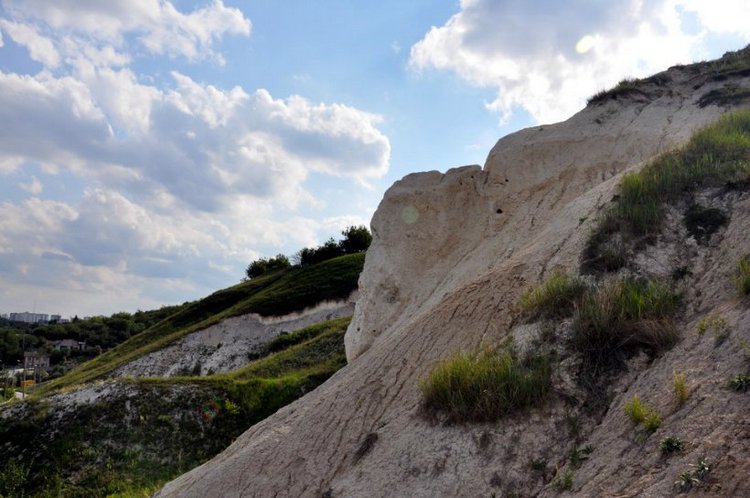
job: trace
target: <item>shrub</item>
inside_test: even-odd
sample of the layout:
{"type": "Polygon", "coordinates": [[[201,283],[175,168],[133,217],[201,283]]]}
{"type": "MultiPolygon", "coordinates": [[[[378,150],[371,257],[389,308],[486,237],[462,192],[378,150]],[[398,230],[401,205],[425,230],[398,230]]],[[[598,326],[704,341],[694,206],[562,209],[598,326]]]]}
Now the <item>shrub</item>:
{"type": "Polygon", "coordinates": [[[680,405],[682,405],[687,399],[689,395],[684,373],[679,373],[679,374],[675,371],[673,371],[673,387],[674,395],[680,405]]]}
{"type": "Polygon", "coordinates": [[[587,293],[579,302],[574,316],[572,342],[574,348],[583,354],[588,365],[596,370],[598,367],[611,365],[621,359],[622,354],[641,349],[656,352],[673,345],[677,336],[670,318],[679,306],[679,297],[673,293],[664,285],[650,281],[641,281],[631,278],[623,278],[603,284],[593,292],[587,293]]]}
{"type": "Polygon", "coordinates": [[[670,436],[663,439],[660,443],[660,447],[662,454],[667,455],[682,451],[684,447],[684,443],[679,437],[675,436],[670,436]]]}
{"type": "Polygon", "coordinates": [[[437,365],[427,377],[420,382],[420,387],[423,397],[423,408],[427,414],[445,413],[448,422],[483,421],[494,421],[507,414],[520,409],[538,405],[543,402],[551,386],[552,358],[548,355],[532,355],[520,360],[515,353],[507,349],[497,350],[483,348],[474,352],[460,352],[437,365]]]}
{"type": "Polygon", "coordinates": [[[538,317],[551,318],[571,315],[574,310],[574,304],[586,291],[588,287],[585,281],[579,277],[569,275],[561,271],[554,271],[549,278],[540,285],[523,293],[520,300],[520,307],[530,320],[538,317]]]}
{"type": "Polygon", "coordinates": [[[739,292],[741,296],[745,296],[750,294],[750,257],[746,256],[741,258],[738,264],[737,273],[738,273],[737,280],[737,287],[739,292]]]}

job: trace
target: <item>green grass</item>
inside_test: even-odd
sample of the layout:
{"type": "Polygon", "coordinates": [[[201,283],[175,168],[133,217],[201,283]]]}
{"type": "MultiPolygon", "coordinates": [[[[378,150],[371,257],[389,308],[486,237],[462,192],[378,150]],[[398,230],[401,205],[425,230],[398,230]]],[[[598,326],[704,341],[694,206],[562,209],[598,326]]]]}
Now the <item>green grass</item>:
{"type": "Polygon", "coordinates": [[[711,125],[697,132],[684,148],[664,154],[645,166],[640,171],[626,174],[621,181],[618,200],[606,210],[589,240],[584,253],[583,269],[591,272],[615,270],[625,264],[614,254],[615,264],[601,262],[613,259],[612,250],[607,244],[614,234],[620,234],[624,237],[652,237],[660,230],[666,203],[672,202],[681,196],[707,186],[716,186],[750,177],[750,111],[744,110],[725,114],[711,125]]]}
{"type": "Polygon", "coordinates": [[[544,401],[551,386],[552,358],[548,355],[532,355],[523,359],[518,358],[514,352],[507,349],[497,350],[483,348],[477,351],[456,353],[450,358],[439,363],[426,378],[419,383],[423,398],[423,409],[430,415],[443,414],[449,423],[493,421],[515,411],[540,404],[544,401]]]}
{"type": "Polygon", "coordinates": [[[665,285],[651,281],[644,282],[631,278],[621,278],[600,285],[593,291],[586,294],[579,302],[574,317],[571,343],[574,349],[583,355],[585,364],[590,370],[597,371],[602,367],[614,365],[622,359],[622,355],[637,350],[644,350],[655,353],[669,347],[675,343],[677,336],[671,320],[679,305],[680,299],[665,285]]]}
{"type": "Polygon", "coordinates": [[[750,294],[750,257],[747,256],[740,259],[737,266],[737,287],[739,292],[741,296],[746,296],[750,294]]]}
{"type": "Polygon", "coordinates": [[[604,102],[611,99],[613,100],[640,91],[640,86],[641,80],[630,78],[625,78],[619,82],[616,86],[610,89],[601,91],[592,96],[587,100],[587,104],[596,104],[604,102]]]}
{"type": "Polygon", "coordinates": [[[676,399],[679,405],[683,405],[688,398],[689,394],[688,388],[684,373],[677,373],[677,371],[673,371],[673,392],[676,399]]]}
{"type": "Polygon", "coordinates": [[[163,483],[211,458],[249,427],[318,386],[345,364],[343,337],[351,318],[340,318],[302,329],[289,335],[299,339],[294,343],[279,345],[277,351],[236,371],[203,377],[151,378],[130,378],[111,381],[129,386],[120,396],[78,406],[71,412],[60,417],[46,400],[30,400],[25,418],[0,422],[0,439],[12,450],[0,455],[0,469],[9,468],[8,476],[21,482],[13,484],[19,496],[22,489],[26,496],[119,496],[126,497],[149,496],[163,483]],[[21,454],[24,459],[8,467],[8,457],[21,454]],[[45,447],[41,455],[21,449],[45,447]]]}
{"type": "Polygon", "coordinates": [[[364,252],[335,258],[309,267],[297,267],[261,276],[215,293],[183,308],[177,313],[70,372],[66,375],[49,383],[35,394],[40,395],[94,380],[142,355],[161,349],[189,334],[217,323],[223,319],[252,312],[264,315],[284,314],[300,310],[324,300],[347,297],[355,288],[364,262],[364,252]]]}
{"type": "Polygon", "coordinates": [[[648,432],[653,432],[661,426],[662,419],[659,413],[642,402],[637,395],[633,395],[632,399],[624,405],[623,409],[630,420],[636,425],[643,425],[648,432]]]}
{"type": "Polygon", "coordinates": [[[572,276],[560,271],[554,271],[551,276],[540,285],[529,289],[523,293],[520,299],[521,309],[528,320],[539,318],[557,318],[572,315],[574,303],[589,289],[586,282],[578,276],[572,276]]]}

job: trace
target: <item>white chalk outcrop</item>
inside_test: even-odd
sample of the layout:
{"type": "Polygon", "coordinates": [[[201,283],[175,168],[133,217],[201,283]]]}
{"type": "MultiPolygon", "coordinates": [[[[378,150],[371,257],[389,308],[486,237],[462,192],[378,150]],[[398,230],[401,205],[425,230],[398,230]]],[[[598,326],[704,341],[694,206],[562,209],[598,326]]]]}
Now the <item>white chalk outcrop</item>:
{"type": "MultiPolygon", "coordinates": [[[[701,95],[730,83],[750,87],[748,75],[738,74],[717,82],[698,67],[674,68],[643,84],[641,91],[592,105],[563,123],[532,127],[499,140],[483,166],[409,175],[389,188],[372,221],[374,236],[360,281],[360,297],[345,341],[349,364],[319,388],[248,430],[223,453],[165,486],[158,497],[277,497],[504,496],[514,492],[519,496],[557,495],[547,479],[530,471],[532,459],[563,466],[573,443],[564,424],[577,415],[598,452],[581,469],[580,496],[661,496],[672,491],[676,468],[658,463],[658,456],[639,454],[619,408],[595,423],[562,401],[496,423],[445,427],[418,417],[418,381],[440,359],[458,349],[474,347],[483,339],[500,340],[509,333],[513,311],[521,291],[556,266],[576,269],[585,240],[599,209],[612,199],[620,173],[685,142],[694,131],[712,121],[726,109],[713,105],[699,106],[701,95]]],[[[682,343],[645,374],[633,369],[612,388],[613,406],[630,395],[631,385],[650,392],[669,385],[672,369],[693,358],[711,387],[743,360],[718,364],[705,344],[689,353],[682,343]]],[[[695,440],[714,438],[726,447],[729,435],[715,431],[735,424],[747,428],[743,415],[750,406],[746,399],[728,407],[726,390],[702,390],[691,407],[695,440]],[[705,423],[720,410],[721,423],[705,423]]],[[[747,223],[734,218],[726,233],[734,233],[694,282],[712,297],[700,305],[704,312],[722,304],[719,291],[706,291],[715,279],[706,272],[731,260],[747,223]]],[[[738,325],[750,321],[749,313],[735,309],[730,316],[738,325]]],[[[737,460],[746,445],[725,451],[737,460]]],[[[746,476],[749,468],[725,466],[746,476]]],[[[749,491],[734,487],[733,497],[749,491]]]]}
{"type": "Polygon", "coordinates": [[[356,290],[347,299],[321,302],[316,305],[288,315],[273,317],[266,317],[253,313],[225,319],[214,325],[192,333],[164,348],[141,356],[111,372],[108,377],[165,377],[183,375],[204,375],[235,370],[249,363],[253,354],[257,354],[262,346],[280,334],[287,333],[324,321],[346,316],[352,316],[357,294],[356,290]]]}

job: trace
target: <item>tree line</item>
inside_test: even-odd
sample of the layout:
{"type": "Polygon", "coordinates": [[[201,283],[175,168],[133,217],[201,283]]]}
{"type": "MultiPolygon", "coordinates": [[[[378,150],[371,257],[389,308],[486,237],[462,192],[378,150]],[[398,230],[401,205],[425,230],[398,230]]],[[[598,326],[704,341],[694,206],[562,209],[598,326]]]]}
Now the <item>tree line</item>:
{"type": "Polygon", "coordinates": [[[257,259],[251,262],[246,269],[246,278],[251,279],[270,272],[295,266],[308,266],[343,255],[366,251],[372,240],[372,236],[369,230],[364,226],[350,226],[341,232],[343,238],[337,242],[332,237],[320,246],[303,248],[292,256],[291,260],[285,254],[279,254],[274,257],[257,259]]]}

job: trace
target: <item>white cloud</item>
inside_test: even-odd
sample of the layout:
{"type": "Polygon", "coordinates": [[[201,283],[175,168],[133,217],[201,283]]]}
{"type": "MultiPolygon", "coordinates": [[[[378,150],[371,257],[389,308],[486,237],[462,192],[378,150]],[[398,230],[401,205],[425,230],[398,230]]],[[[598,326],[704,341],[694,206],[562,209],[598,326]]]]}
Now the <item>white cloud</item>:
{"type": "Polygon", "coordinates": [[[498,0],[462,0],[460,11],[440,27],[434,27],[411,49],[410,66],[416,70],[436,69],[452,71],[474,85],[497,89],[497,98],[487,106],[508,118],[515,108],[524,108],[538,122],[556,121],[567,117],[583,106],[586,98],[597,91],[614,85],[619,79],[646,75],[680,62],[690,62],[699,51],[707,29],[748,36],[746,2],[728,0],[710,5],[694,0],[632,0],[615,3],[578,1],[564,3],[535,1],[521,2],[505,2],[498,0]],[[683,31],[681,14],[684,10],[697,12],[703,28],[696,33],[683,31]]]}
{"type": "Polygon", "coordinates": [[[213,50],[213,44],[227,34],[248,36],[252,25],[239,9],[226,7],[221,0],[216,0],[207,6],[186,14],[177,10],[171,2],[162,0],[109,0],[105,2],[82,2],[78,0],[5,0],[4,7],[15,16],[31,20],[42,21],[55,31],[76,33],[117,46],[124,46],[126,36],[134,36],[137,41],[152,54],[185,57],[190,60],[198,60],[208,58],[221,58],[213,50]]]}
{"type": "Polygon", "coordinates": [[[18,44],[25,47],[29,52],[30,57],[34,60],[41,63],[47,67],[53,68],[59,66],[61,58],[53,43],[50,39],[39,34],[33,26],[11,22],[0,18],[0,27],[18,44]]]}
{"type": "Polygon", "coordinates": [[[265,252],[316,244],[332,227],[343,228],[344,218],[314,219],[313,212],[324,206],[308,189],[309,177],[326,176],[361,185],[387,174],[390,158],[390,140],[378,129],[382,117],[339,103],[317,103],[300,96],[276,98],[264,89],[225,88],[192,79],[189,68],[164,72],[172,77],[165,83],[161,75],[137,74],[132,63],[150,53],[155,59],[180,56],[192,61],[222,59],[214,49],[226,34],[249,35],[250,23],[239,11],[214,1],[185,15],[167,1],[1,0],[0,27],[45,67],[34,75],[0,71],[0,123],[14,123],[0,133],[0,176],[36,197],[0,204],[0,296],[6,304],[18,298],[4,294],[2,288],[40,289],[60,302],[74,302],[74,296],[97,313],[110,310],[102,295],[128,303],[148,301],[153,296],[172,301],[188,292],[203,294],[240,277],[247,263],[265,252]]]}
{"type": "Polygon", "coordinates": [[[40,194],[43,190],[43,185],[36,176],[33,176],[30,182],[25,184],[20,182],[19,186],[20,188],[34,195],[40,194]]]}

